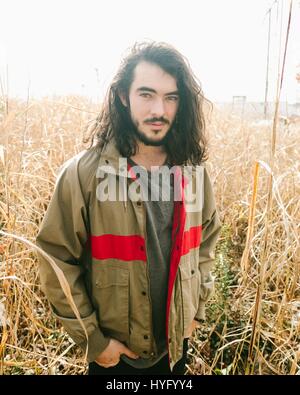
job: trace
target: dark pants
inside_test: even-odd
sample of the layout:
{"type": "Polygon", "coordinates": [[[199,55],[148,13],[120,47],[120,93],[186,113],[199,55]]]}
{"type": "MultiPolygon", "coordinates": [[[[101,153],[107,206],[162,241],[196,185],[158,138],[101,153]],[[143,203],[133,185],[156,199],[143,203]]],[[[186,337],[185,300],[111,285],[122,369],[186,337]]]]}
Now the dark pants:
{"type": "Polygon", "coordinates": [[[183,356],[175,365],[172,372],[170,370],[168,360],[168,354],[162,358],[154,365],[148,368],[135,368],[131,366],[126,363],[121,359],[119,363],[112,367],[106,368],[101,366],[94,362],[89,364],[89,369],[88,374],[91,375],[172,375],[183,375],[185,371],[185,366],[187,359],[188,342],[188,338],[185,338],[183,344],[183,356]]]}

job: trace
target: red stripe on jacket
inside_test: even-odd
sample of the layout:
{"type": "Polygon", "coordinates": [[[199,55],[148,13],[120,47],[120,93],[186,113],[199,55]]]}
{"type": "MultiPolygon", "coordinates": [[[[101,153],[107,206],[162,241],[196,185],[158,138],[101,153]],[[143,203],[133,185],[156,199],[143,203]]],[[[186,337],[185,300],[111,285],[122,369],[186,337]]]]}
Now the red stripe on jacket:
{"type": "Polygon", "coordinates": [[[143,237],[137,235],[123,236],[114,235],[110,234],[98,236],[91,236],[91,245],[92,257],[99,260],[104,259],[118,259],[126,261],[137,260],[141,260],[146,262],[146,254],[145,241],[143,237]]]}
{"type": "MultiPolygon", "coordinates": [[[[186,213],[184,195],[184,188],[188,181],[182,175],[181,170],[175,174],[175,177],[181,177],[181,197],[182,201],[174,201],[174,215],[172,233],[173,246],[171,253],[169,276],[167,301],[166,316],[166,330],[167,346],[169,346],[169,336],[168,332],[169,326],[169,319],[171,299],[173,289],[176,277],[181,256],[187,254],[192,249],[200,246],[202,230],[201,226],[192,227],[188,231],[184,231],[186,217],[186,213]]],[[[171,361],[169,360],[169,366],[171,361]]]]}
{"type": "MultiPolygon", "coordinates": [[[[171,298],[173,288],[179,264],[181,254],[181,250],[183,238],[186,215],[185,205],[184,198],[184,191],[185,181],[183,176],[181,170],[175,172],[175,179],[181,178],[180,179],[181,182],[176,184],[176,185],[180,184],[181,201],[174,201],[174,213],[173,218],[172,237],[173,245],[171,253],[169,274],[168,289],[167,303],[166,312],[166,330],[167,346],[169,346],[169,338],[168,334],[169,322],[169,318],[171,298]]],[[[170,364],[170,358],[169,360],[169,366],[170,364]]]]}
{"type": "Polygon", "coordinates": [[[181,251],[181,255],[185,255],[188,254],[191,249],[199,247],[200,245],[202,230],[202,226],[194,226],[196,227],[191,227],[189,230],[184,232],[183,237],[182,247],[181,251]]]}

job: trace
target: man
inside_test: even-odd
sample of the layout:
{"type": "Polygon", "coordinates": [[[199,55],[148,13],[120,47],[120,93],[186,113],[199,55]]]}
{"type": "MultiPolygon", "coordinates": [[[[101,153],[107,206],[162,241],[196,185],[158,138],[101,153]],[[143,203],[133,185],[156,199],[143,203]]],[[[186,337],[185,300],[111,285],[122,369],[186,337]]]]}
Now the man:
{"type": "Polygon", "coordinates": [[[65,275],[88,336],[88,341],[80,322],[76,318],[61,288],[52,267],[44,256],[39,255],[41,283],[55,314],[73,339],[84,351],[88,345],[89,374],[183,374],[187,356],[188,340],[196,326],[204,319],[204,306],[213,289],[211,272],[214,259],[213,253],[220,229],[220,224],[210,181],[203,163],[206,158],[205,127],[203,112],[203,94],[187,62],[179,52],[166,43],[136,44],[123,62],[109,89],[103,108],[90,133],[91,147],[66,163],[59,176],[54,193],[37,238],[37,243],[55,262],[65,275]],[[169,178],[160,177],[161,170],[169,172],[169,178]]]}

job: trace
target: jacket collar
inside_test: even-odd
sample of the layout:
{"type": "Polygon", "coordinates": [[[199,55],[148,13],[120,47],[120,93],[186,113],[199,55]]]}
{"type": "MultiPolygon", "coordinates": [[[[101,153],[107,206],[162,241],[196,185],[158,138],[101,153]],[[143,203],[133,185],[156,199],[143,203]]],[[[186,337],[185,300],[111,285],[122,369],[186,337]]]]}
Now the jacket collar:
{"type": "MultiPolygon", "coordinates": [[[[112,174],[128,178],[134,179],[135,175],[130,169],[127,158],[122,157],[116,145],[114,137],[104,146],[101,152],[99,162],[99,166],[104,173],[112,174]]],[[[195,167],[190,165],[189,170],[192,174],[195,173],[195,167]]],[[[178,166],[181,170],[181,174],[184,174],[184,165],[178,166]]],[[[184,184],[186,185],[187,179],[184,184]]]]}
{"type": "Polygon", "coordinates": [[[127,164],[127,158],[122,157],[119,151],[116,146],[115,140],[111,139],[104,147],[100,155],[99,163],[99,167],[103,172],[129,178],[133,178],[132,174],[128,171],[127,164]]]}

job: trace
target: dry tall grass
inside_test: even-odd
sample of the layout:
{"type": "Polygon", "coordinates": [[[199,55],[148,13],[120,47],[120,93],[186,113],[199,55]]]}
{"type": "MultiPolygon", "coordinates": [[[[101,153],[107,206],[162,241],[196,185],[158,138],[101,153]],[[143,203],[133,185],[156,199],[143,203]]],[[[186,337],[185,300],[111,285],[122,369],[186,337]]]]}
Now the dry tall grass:
{"type": "MultiPolygon", "coordinates": [[[[222,234],[217,247],[216,292],[208,307],[206,324],[195,332],[190,344],[188,374],[296,374],[300,369],[300,320],[299,205],[300,179],[299,124],[295,123],[281,127],[277,134],[277,146],[273,171],[273,198],[269,220],[270,227],[265,249],[264,241],[267,200],[267,184],[270,173],[268,165],[271,140],[271,126],[261,126],[214,110],[209,126],[210,142],[210,156],[209,165],[223,226],[222,234]],[[249,347],[252,338],[253,347],[249,347]]],[[[25,240],[33,242],[53,190],[56,174],[61,164],[82,149],[82,132],[87,121],[93,117],[99,108],[83,98],[69,97],[23,103],[10,100],[8,109],[4,101],[0,108],[0,221],[2,230],[19,238],[1,235],[0,254],[0,316],[1,320],[0,369],[2,374],[83,374],[86,370],[81,353],[51,314],[48,304],[40,290],[35,251],[25,240]]]]}

